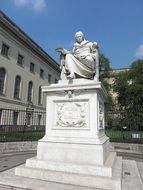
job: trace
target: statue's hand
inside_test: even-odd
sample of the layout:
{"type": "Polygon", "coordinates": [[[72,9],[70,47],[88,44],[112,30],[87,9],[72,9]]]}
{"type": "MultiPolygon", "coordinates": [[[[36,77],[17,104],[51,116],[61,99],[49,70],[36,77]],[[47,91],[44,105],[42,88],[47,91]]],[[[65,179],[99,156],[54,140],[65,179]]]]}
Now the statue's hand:
{"type": "Polygon", "coordinates": [[[71,52],[65,49],[64,48],[62,54],[65,55],[71,52]]]}
{"type": "Polygon", "coordinates": [[[69,54],[67,53],[71,53],[69,51],[63,48],[56,48],[55,50],[60,53],[64,55],[69,54]]]}
{"type": "Polygon", "coordinates": [[[99,47],[97,43],[98,42],[93,42],[92,48],[94,49],[98,49],[99,47]]]}

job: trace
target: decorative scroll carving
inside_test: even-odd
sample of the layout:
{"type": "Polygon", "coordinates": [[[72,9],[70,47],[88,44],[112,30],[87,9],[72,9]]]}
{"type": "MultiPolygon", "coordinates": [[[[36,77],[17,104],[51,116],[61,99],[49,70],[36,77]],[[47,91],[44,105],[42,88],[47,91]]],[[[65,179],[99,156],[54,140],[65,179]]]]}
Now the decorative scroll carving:
{"type": "Polygon", "coordinates": [[[83,128],[87,127],[86,119],[86,115],[87,103],[85,102],[66,102],[64,103],[56,103],[56,113],[57,111],[56,126],[59,127],[74,127],[79,128],[83,127],[83,128]]]}
{"type": "Polygon", "coordinates": [[[101,130],[104,126],[104,106],[100,101],[99,103],[99,127],[101,130]]]}

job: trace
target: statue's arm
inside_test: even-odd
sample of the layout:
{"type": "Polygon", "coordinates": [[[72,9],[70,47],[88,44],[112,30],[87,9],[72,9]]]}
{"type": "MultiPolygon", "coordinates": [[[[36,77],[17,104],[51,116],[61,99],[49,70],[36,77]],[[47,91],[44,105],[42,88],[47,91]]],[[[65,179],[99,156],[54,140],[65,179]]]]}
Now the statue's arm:
{"type": "Polygon", "coordinates": [[[71,52],[63,48],[56,48],[55,50],[63,55],[65,55],[71,52]]]}

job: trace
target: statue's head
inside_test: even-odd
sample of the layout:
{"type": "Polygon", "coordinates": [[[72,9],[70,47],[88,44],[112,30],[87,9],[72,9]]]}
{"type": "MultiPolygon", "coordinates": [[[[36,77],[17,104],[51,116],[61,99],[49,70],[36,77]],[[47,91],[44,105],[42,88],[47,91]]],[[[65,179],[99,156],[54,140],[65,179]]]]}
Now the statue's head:
{"type": "Polygon", "coordinates": [[[81,43],[84,39],[84,34],[80,31],[75,33],[75,38],[78,43],[81,43]]]}

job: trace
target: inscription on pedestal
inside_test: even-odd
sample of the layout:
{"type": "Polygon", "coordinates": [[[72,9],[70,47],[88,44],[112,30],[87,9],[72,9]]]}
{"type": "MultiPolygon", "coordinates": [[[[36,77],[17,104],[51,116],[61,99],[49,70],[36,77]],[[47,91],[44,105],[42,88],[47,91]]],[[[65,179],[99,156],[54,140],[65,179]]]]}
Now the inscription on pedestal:
{"type": "Polygon", "coordinates": [[[87,128],[88,124],[87,120],[88,116],[88,102],[78,102],[80,101],[74,102],[76,101],[72,102],[71,101],[67,102],[56,102],[55,104],[55,108],[56,116],[55,125],[53,126],[60,128],[58,127],[63,128],[67,127],[70,128],[87,128]]]}

